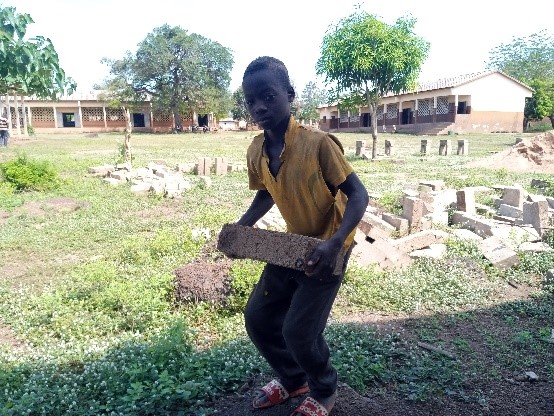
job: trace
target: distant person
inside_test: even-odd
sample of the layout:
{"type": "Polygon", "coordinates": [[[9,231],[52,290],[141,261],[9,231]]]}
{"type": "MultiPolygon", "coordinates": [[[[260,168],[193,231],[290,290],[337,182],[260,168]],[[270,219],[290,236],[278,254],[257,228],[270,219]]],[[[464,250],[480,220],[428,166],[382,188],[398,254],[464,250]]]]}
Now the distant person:
{"type": "Polygon", "coordinates": [[[4,146],[7,147],[8,143],[9,134],[8,125],[8,120],[4,115],[0,116],[0,146],[4,146]]]}
{"type": "Polygon", "coordinates": [[[247,152],[249,188],[257,192],[250,206],[236,224],[251,227],[276,204],[287,224],[287,232],[318,238],[324,240],[307,255],[303,271],[267,264],[251,294],[245,310],[245,324],[249,337],[278,377],[260,389],[253,400],[253,408],[260,409],[281,404],[291,397],[309,394],[292,415],[326,416],[334,406],[337,394],[337,372],[330,362],[330,352],[323,335],[329,314],[342,281],[352,247],[355,230],[368,205],[368,193],[344,155],[343,147],[335,136],[322,131],[302,126],[291,115],[290,105],[296,96],[284,63],[277,59],[265,56],[253,60],[245,70],[242,83],[247,109],[253,120],[264,131],[252,140],[247,152]],[[338,261],[343,263],[340,271],[334,272],[338,261]]]}

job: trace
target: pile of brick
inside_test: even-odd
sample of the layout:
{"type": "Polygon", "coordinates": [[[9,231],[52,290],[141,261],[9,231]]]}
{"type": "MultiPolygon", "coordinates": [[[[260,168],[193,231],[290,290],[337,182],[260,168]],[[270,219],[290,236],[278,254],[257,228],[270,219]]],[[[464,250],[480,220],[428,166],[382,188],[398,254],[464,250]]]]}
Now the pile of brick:
{"type": "MultiPolygon", "coordinates": [[[[540,195],[529,194],[520,186],[473,187],[460,190],[444,189],[443,181],[421,181],[416,189],[406,189],[404,193],[402,215],[396,215],[385,212],[371,203],[356,230],[356,244],[351,259],[363,266],[372,265],[381,269],[392,269],[406,267],[419,257],[440,258],[447,253],[447,239],[456,238],[475,241],[482,253],[492,264],[503,270],[518,264],[518,251],[548,251],[553,250],[541,239],[550,228],[554,215],[554,199],[540,195]],[[499,193],[503,195],[495,201],[496,209],[475,203],[475,194],[481,192],[499,193]]],[[[247,231],[226,226],[224,235],[220,235],[220,250],[236,257],[256,259],[282,265],[296,264],[312,246],[304,237],[283,233],[278,243],[274,241],[275,231],[280,223],[273,219],[270,223],[274,226],[272,230],[247,231]],[[281,246],[286,248],[277,252],[275,248],[281,246]]],[[[261,219],[256,226],[269,223],[261,219]]],[[[275,218],[274,211],[270,217],[275,218]]]]}
{"type": "Polygon", "coordinates": [[[168,167],[165,161],[161,160],[152,161],[146,167],[132,168],[129,163],[99,165],[89,168],[88,173],[94,176],[102,177],[104,181],[114,186],[131,183],[131,191],[136,194],[145,194],[152,193],[171,198],[180,197],[186,191],[193,187],[191,180],[183,175],[198,175],[200,186],[211,186],[210,176],[212,173],[216,175],[225,175],[229,172],[244,171],[247,167],[242,163],[229,163],[225,157],[215,157],[215,164],[210,157],[202,157],[195,163],[178,163],[174,169],[168,167]]]}

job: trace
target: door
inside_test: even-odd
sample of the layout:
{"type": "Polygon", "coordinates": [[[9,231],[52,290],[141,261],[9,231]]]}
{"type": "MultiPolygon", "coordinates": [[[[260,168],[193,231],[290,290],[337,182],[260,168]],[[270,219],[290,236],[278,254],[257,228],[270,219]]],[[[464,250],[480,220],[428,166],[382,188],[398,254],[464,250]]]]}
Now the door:
{"type": "Polygon", "coordinates": [[[75,114],[73,113],[62,113],[63,127],[75,127],[75,114]]]}
{"type": "Polygon", "coordinates": [[[145,127],[145,119],[144,114],[140,113],[133,113],[133,126],[136,127],[145,127]]]}

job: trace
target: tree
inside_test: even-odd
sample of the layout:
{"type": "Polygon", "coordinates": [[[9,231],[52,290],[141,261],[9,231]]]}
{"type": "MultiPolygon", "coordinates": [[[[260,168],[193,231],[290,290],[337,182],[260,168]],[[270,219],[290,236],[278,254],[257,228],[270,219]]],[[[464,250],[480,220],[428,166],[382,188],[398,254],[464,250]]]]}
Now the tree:
{"type": "Polygon", "coordinates": [[[0,87],[1,91],[13,91],[20,94],[35,95],[41,98],[57,99],[58,95],[68,92],[72,92],[76,85],[71,78],[66,78],[64,70],[60,67],[57,53],[50,39],[38,36],[25,40],[25,36],[28,24],[35,23],[29,14],[18,14],[13,6],[5,8],[0,8],[0,87]]]}
{"type": "Polygon", "coordinates": [[[132,134],[131,111],[144,106],[144,103],[148,97],[146,93],[142,91],[137,91],[132,88],[131,58],[128,53],[125,58],[111,64],[110,75],[103,84],[96,87],[102,91],[99,95],[99,99],[107,101],[109,106],[113,108],[119,108],[122,110],[125,120],[123,151],[124,163],[132,164],[131,138],[132,134]]]}
{"type": "Polygon", "coordinates": [[[231,114],[234,120],[239,120],[237,121],[244,120],[246,123],[246,127],[254,122],[248,111],[246,105],[243,90],[240,86],[232,95],[232,103],[231,114]]]}
{"type": "Polygon", "coordinates": [[[416,19],[403,17],[398,19],[394,25],[385,24],[372,15],[359,10],[341,20],[327,31],[322,41],[320,57],[316,65],[316,74],[325,76],[326,83],[334,85],[332,95],[346,107],[367,105],[371,115],[371,130],[373,141],[372,158],[376,158],[377,128],[377,109],[383,96],[391,92],[397,94],[414,88],[422,65],[428,54],[429,43],[414,34],[413,30],[416,19]]]}
{"type": "Polygon", "coordinates": [[[300,98],[300,107],[298,113],[299,118],[303,120],[312,122],[314,120],[319,120],[319,114],[317,110],[318,106],[323,103],[327,102],[326,92],[318,87],[317,84],[312,81],[310,81],[304,88],[300,98]]]}
{"type": "Polygon", "coordinates": [[[526,127],[529,119],[549,117],[554,129],[554,81],[554,38],[548,34],[545,29],[526,37],[515,38],[509,43],[499,45],[489,52],[489,61],[486,68],[501,71],[534,88],[533,96],[526,100],[524,116],[524,127],[526,127]]]}
{"type": "Polygon", "coordinates": [[[131,88],[136,94],[147,94],[152,97],[155,110],[173,112],[177,131],[182,129],[181,113],[201,110],[221,114],[228,112],[230,104],[228,89],[233,60],[230,50],[217,43],[197,34],[190,34],[182,28],[164,25],[153,30],[139,45],[135,55],[129,53],[121,60],[104,60],[111,68],[111,73],[116,76],[119,71],[124,71],[131,88]]]}
{"type": "Polygon", "coordinates": [[[17,96],[32,95],[42,98],[56,99],[66,92],[71,93],[77,86],[71,78],[66,78],[64,70],[60,67],[58,55],[50,39],[38,36],[26,40],[25,37],[28,25],[34,22],[30,15],[17,13],[15,7],[0,8],[0,93],[17,96]]]}

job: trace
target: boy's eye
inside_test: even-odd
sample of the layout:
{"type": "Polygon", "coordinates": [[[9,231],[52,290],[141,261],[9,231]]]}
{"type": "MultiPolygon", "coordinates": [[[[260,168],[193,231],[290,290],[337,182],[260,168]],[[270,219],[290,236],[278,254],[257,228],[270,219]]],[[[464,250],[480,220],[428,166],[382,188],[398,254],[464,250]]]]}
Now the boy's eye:
{"type": "Polygon", "coordinates": [[[267,101],[268,102],[273,100],[275,96],[274,94],[269,94],[265,96],[265,101],[267,101]]]}
{"type": "Polygon", "coordinates": [[[253,104],[253,100],[245,100],[245,102],[247,106],[251,106],[253,104]]]}

